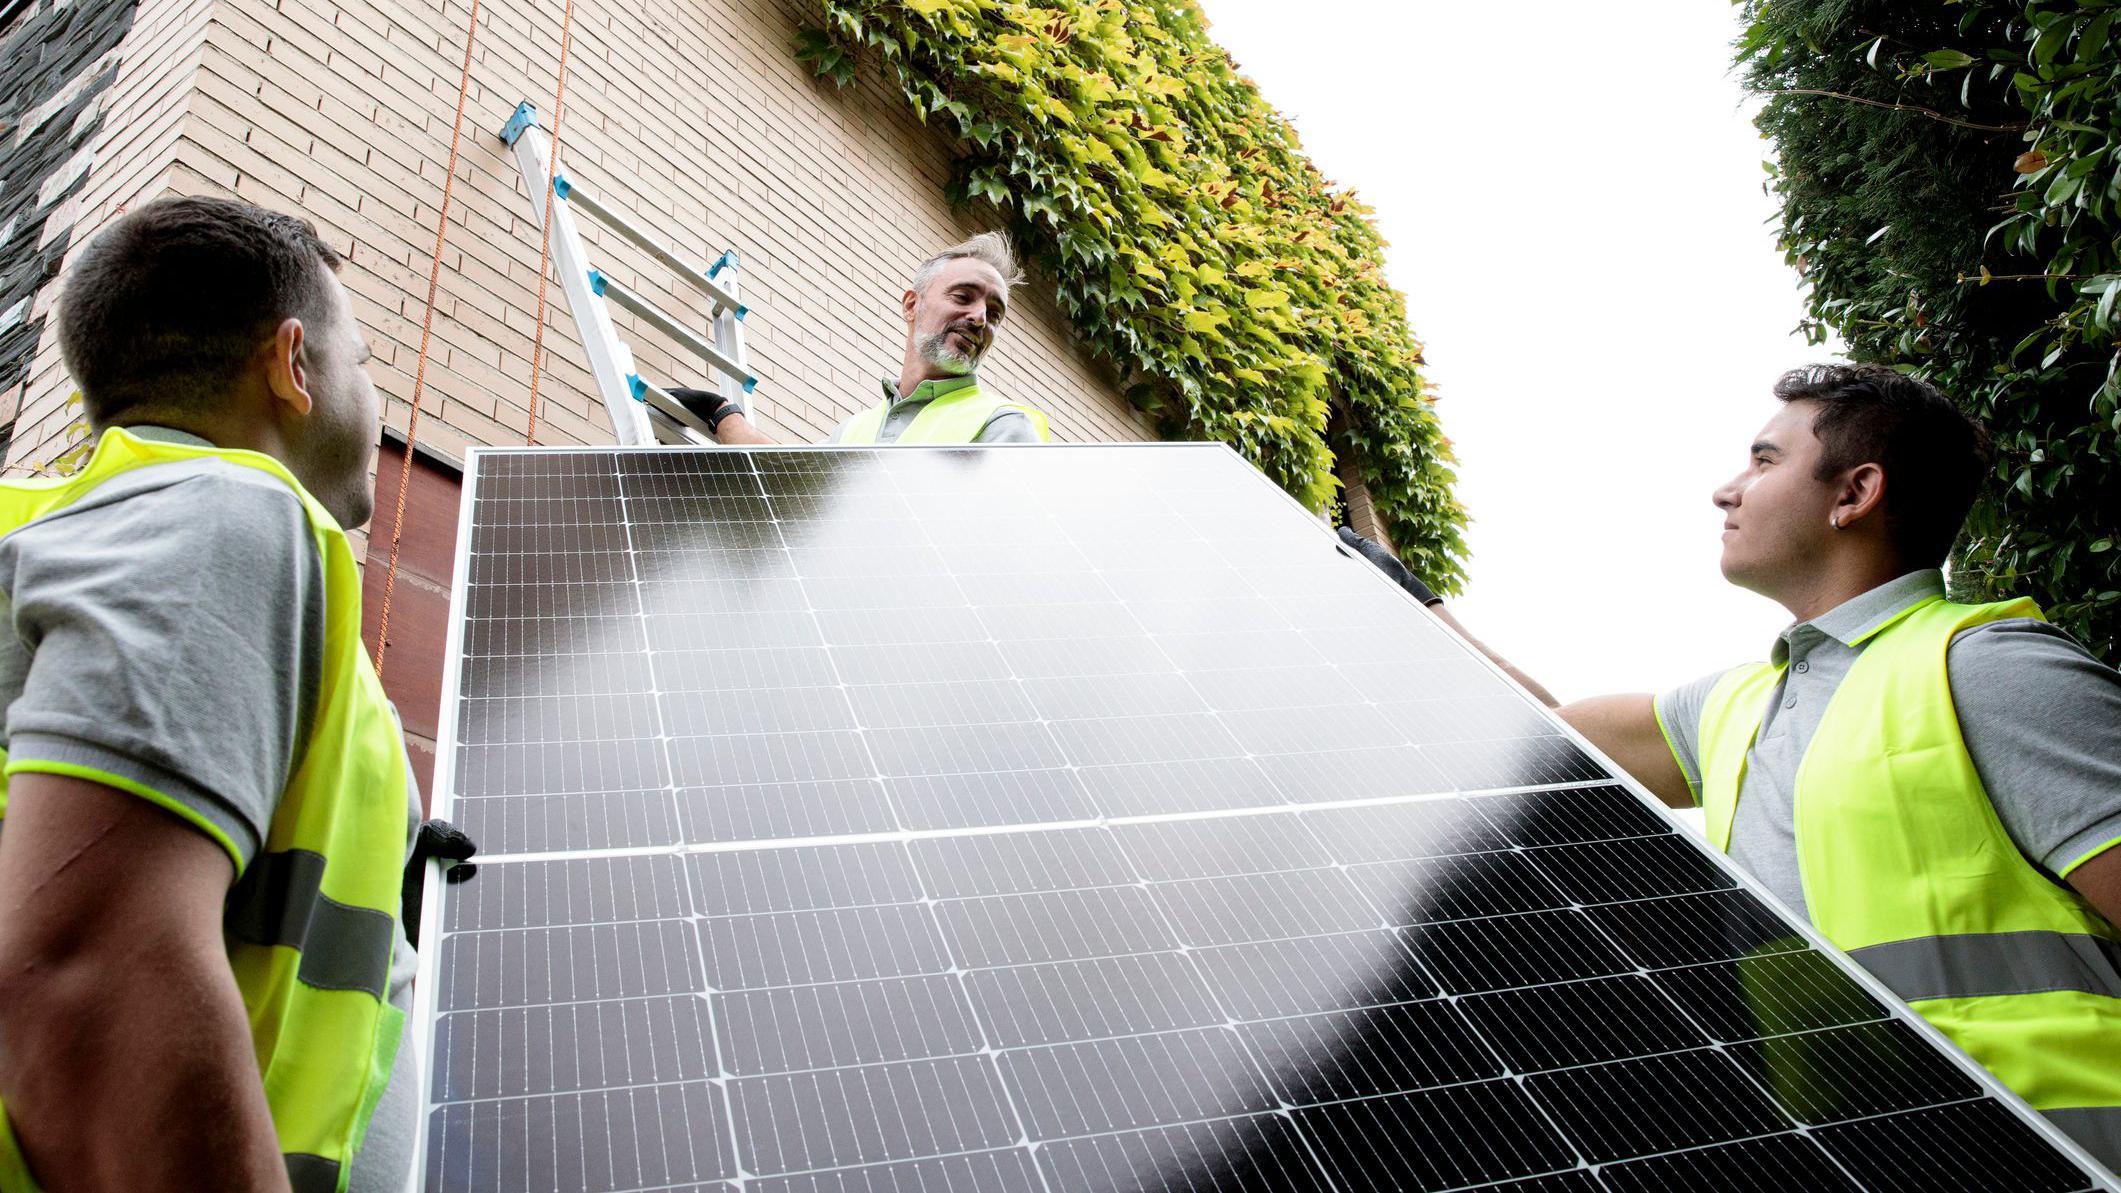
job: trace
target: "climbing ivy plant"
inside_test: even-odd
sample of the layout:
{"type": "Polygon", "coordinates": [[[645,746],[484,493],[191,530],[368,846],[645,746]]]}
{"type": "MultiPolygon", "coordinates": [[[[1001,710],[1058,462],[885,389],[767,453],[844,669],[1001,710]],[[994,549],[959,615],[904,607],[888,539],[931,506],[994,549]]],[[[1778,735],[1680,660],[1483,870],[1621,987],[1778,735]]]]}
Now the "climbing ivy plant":
{"type": "Polygon", "coordinates": [[[1129,396],[1168,436],[1219,439],[1235,447],[1310,508],[1321,509],[1336,496],[1335,443],[1350,449],[1395,548],[1440,591],[1456,591],[1464,576],[1463,511],[1452,494],[1452,454],[1421,373],[1421,347],[1408,330],[1403,299],[1381,275],[1382,241],[1360,202],[1322,177],[1302,152],[1296,135],[1215,43],[1192,0],[1056,0],[1043,5],[997,0],[820,0],[821,24],[798,35],[797,56],[840,87],[855,81],[858,62],[873,59],[919,118],[948,130],[961,146],[951,200],[992,203],[1058,289],[1059,302],[1087,343],[1117,366],[1129,396]],[[1336,398],[1349,416],[1335,426],[1336,398]]]}
{"type": "Polygon", "coordinates": [[[1884,362],[1932,381],[1990,427],[1998,446],[1995,469],[1973,509],[1953,571],[1955,594],[1972,600],[2026,594],[2107,661],[2121,660],[2121,361],[2121,33],[2116,0],[1963,0],[1941,5],[1882,0],[1743,0],[1738,59],[1749,87],[1766,98],[1756,123],[1775,147],[1768,185],[1781,204],[1781,247],[1807,284],[1811,336],[1838,333],[1857,359],[1884,362]]]}

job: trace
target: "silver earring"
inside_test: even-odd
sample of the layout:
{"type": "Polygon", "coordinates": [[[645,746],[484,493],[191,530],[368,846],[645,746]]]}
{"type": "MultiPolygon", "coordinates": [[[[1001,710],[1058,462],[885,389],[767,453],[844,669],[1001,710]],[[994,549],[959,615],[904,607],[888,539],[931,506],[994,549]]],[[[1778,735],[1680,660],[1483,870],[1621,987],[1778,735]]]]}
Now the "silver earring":
{"type": "Polygon", "coordinates": [[[1837,531],[1842,528],[1837,514],[1830,517],[1830,526],[1837,531]]]}

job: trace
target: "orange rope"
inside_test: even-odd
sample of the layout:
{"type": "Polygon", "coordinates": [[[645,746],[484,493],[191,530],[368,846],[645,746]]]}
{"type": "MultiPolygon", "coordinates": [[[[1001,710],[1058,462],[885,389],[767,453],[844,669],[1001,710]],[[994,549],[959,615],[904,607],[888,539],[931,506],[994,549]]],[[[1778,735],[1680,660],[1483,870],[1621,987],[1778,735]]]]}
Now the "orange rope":
{"type": "MultiPolygon", "coordinates": [[[[525,445],[534,445],[537,428],[538,396],[542,362],[542,345],[546,322],[551,226],[557,188],[548,185],[544,198],[537,298],[536,324],[529,392],[529,418],[525,445]]],[[[560,159],[562,113],[571,40],[571,16],[573,0],[566,0],[563,10],[562,28],[551,130],[552,140],[547,172],[556,178],[560,159]]]]}
{"type": "Polygon", "coordinates": [[[379,680],[383,671],[392,598],[398,567],[402,532],[426,370],[439,276],[446,245],[446,229],[466,105],[476,32],[479,0],[471,0],[462,72],[440,209],[421,333],[411,405],[392,528],[389,559],[374,650],[374,667],[379,680]]]}

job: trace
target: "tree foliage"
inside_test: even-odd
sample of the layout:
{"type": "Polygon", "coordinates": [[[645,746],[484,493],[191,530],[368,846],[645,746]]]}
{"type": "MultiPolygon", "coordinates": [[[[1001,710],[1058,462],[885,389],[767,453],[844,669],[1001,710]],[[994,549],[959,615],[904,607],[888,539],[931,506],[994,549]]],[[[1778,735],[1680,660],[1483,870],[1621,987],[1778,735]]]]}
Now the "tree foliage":
{"type": "Polygon", "coordinates": [[[1953,570],[1955,594],[1972,600],[2027,593],[2103,658],[2121,656],[2121,490],[2111,466],[2121,433],[2121,51],[2115,0],[1903,4],[1893,0],[1746,0],[1738,56],[1750,87],[1769,98],[1756,123],[1777,148],[1769,185],[1781,201],[1781,247],[1810,287],[1808,328],[1816,342],[1828,328],[1842,335],[1857,359],[1885,362],[1933,381],[1991,428],[1999,449],[1995,472],[1974,511],[1953,570]]]}
{"type": "Polygon", "coordinates": [[[1462,510],[1451,493],[1451,454],[1419,372],[1422,351],[1407,327],[1403,298],[1382,278],[1380,238],[1354,196],[1323,179],[1301,151],[1296,135],[1213,41],[1193,0],[1049,0],[1044,6],[1003,0],[821,0],[822,26],[801,34],[796,52],[821,76],[846,86],[863,54],[873,54],[919,118],[945,126],[962,146],[952,199],[991,201],[1059,289],[1059,301],[1087,342],[1122,372],[1129,397],[1171,435],[1228,441],[1312,509],[1322,508],[1339,486],[1332,442],[1343,434],[1389,534],[1405,561],[1441,591],[1455,591],[1463,577],[1462,510]],[[1334,399],[1350,416],[1335,434],[1334,399]]]}

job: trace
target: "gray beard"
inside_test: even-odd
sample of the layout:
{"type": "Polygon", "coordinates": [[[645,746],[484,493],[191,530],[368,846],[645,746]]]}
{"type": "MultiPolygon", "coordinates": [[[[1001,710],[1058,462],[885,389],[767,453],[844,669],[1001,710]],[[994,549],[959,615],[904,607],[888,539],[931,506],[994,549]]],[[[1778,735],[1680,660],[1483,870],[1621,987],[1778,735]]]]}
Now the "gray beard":
{"type": "Polygon", "coordinates": [[[972,374],[977,366],[977,358],[949,347],[947,330],[923,339],[918,346],[922,357],[935,367],[952,376],[964,376],[972,374]]]}

